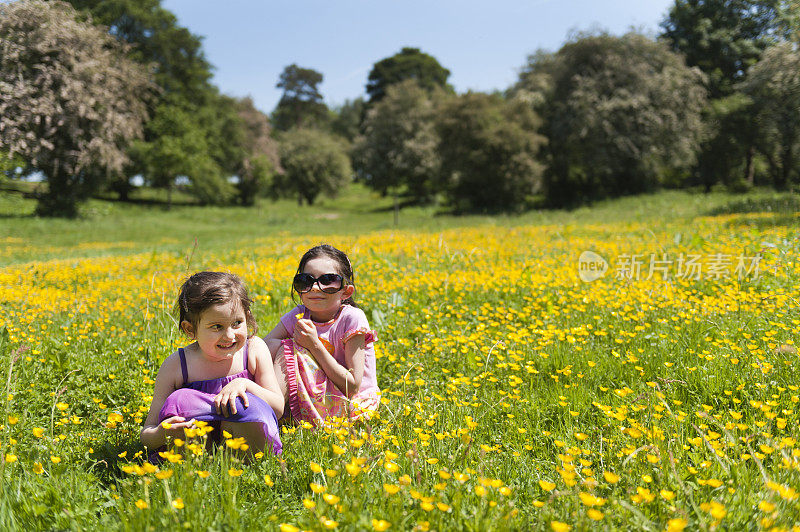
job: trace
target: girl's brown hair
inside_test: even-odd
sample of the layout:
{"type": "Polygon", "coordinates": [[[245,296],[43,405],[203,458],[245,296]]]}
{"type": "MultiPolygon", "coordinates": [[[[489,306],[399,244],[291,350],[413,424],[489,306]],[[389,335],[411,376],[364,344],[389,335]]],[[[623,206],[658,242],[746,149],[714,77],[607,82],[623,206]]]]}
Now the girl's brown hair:
{"type": "Polygon", "coordinates": [[[194,274],[187,279],[181,287],[176,305],[176,310],[179,317],[178,324],[181,329],[180,324],[184,321],[188,321],[196,329],[202,312],[213,306],[236,301],[240,304],[245,314],[248,331],[251,337],[257,332],[257,323],[250,309],[252,301],[249,297],[245,285],[239,277],[230,273],[203,271],[194,274]]]}

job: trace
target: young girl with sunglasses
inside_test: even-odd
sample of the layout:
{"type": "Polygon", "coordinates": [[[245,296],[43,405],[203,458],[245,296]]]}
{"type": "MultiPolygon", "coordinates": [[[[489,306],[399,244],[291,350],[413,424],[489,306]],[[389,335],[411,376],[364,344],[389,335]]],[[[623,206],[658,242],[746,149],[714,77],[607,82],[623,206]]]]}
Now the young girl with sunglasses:
{"type": "Polygon", "coordinates": [[[377,409],[380,402],[376,374],[376,363],[373,345],[375,334],[370,328],[364,312],[356,306],[353,300],[355,289],[353,269],[345,253],[324,243],[309,250],[301,258],[292,286],[302,303],[284,315],[274,329],[264,339],[273,355],[276,373],[294,422],[306,421],[319,426],[332,417],[351,419],[367,417],[377,409]]]}
{"type": "Polygon", "coordinates": [[[222,272],[199,272],[188,278],[181,287],[176,306],[180,330],[194,341],[184,348],[180,348],[163,362],[156,377],[150,409],[140,436],[143,444],[153,451],[166,443],[168,437],[184,438],[184,429],[193,429],[195,421],[206,421],[213,428],[210,441],[219,441],[223,429],[237,438],[245,437],[251,452],[262,451],[266,443],[276,455],[282,450],[277,420],[283,413],[284,403],[276,378],[270,354],[262,339],[254,335],[257,329],[246,288],[237,276],[222,272]]]}

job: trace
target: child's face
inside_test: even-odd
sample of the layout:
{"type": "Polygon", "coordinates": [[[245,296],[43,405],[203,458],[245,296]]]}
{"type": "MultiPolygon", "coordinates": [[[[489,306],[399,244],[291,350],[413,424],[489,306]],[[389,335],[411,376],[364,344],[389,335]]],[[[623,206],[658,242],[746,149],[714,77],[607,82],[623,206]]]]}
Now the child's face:
{"type": "MultiPolygon", "coordinates": [[[[332,319],[336,314],[341,306],[343,300],[351,296],[354,290],[353,285],[345,285],[342,290],[332,294],[329,294],[322,291],[316,282],[307,293],[299,294],[304,305],[311,311],[313,316],[316,321],[326,321],[332,319]]],[[[309,260],[305,265],[301,273],[307,273],[317,278],[325,274],[338,274],[339,270],[337,262],[330,258],[322,256],[309,260]]]]}
{"type": "Polygon", "coordinates": [[[241,305],[237,301],[210,307],[201,313],[196,329],[188,322],[184,321],[182,326],[189,336],[195,340],[202,351],[207,357],[213,360],[231,359],[245,344],[248,332],[245,313],[241,305]]]}

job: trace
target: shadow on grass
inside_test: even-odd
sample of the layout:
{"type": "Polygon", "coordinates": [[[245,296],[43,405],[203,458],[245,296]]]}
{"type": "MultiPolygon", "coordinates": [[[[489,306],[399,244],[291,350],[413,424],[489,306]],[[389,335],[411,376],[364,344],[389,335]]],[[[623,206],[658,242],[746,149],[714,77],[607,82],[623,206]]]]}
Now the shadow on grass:
{"type": "Polygon", "coordinates": [[[707,215],[712,216],[730,214],[767,213],[785,214],[790,216],[800,210],[800,196],[793,194],[779,197],[765,198],[749,198],[729,203],[710,210],[707,215]]]}
{"type": "Polygon", "coordinates": [[[800,215],[782,214],[774,213],[776,214],[769,214],[765,217],[753,218],[748,218],[744,217],[735,219],[730,221],[726,224],[729,227],[744,227],[758,229],[766,229],[778,226],[796,226],[800,225],[800,215]]]}
{"type": "Polygon", "coordinates": [[[99,200],[114,203],[134,205],[151,206],[161,207],[167,209],[174,207],[194,206],[201,207],[202,205],[195,200],[187,198],[174,198],[170,201],[161,198],[149,197],[134,197],[122,198],[113,194],[94,194],[93,198],[99,200]]]}
{"type": "MultiPolygon", "coordinates": [[[[405,198],[399,201],[398,205],[399,209],[403,209],[409,207],[422,205],[423,204],[412,199],[405,198]]],[[[381,213],[392,212],[395,208],[392,202],[391,204],[372,208],[366,211],[372,213],[381,213]]]]}
{"type": "Polygon", "coordinates": [[[144,448],[138,438],[127,441],[109,441],[99,442],[93,446],[94,452],[89,456],[93,461],[91,468],[98,480],[107,486],[114,484],[119,480],[128,476],[122,471],[120,466],[132,463],[140,463],[147,460],[147,455],[144,448]]]}
{"type": "Polygon", "coordinates": [[[731,215],[743,215],[726,222],[728,227],[746,227],[758,229],[763,229],[778,226],[795,226],[800,225],[800,196],[792,194],[777,197],[757,198],[749,198],[728,203],[706,212],[708,216],[731,215]]]}
{"type": "Polygon", "coordinates": [[[26,214],[18,213],[20,214],[10,213],[0,213],[0,219],[27,219],[36,217],[35,213],[31,212],[26,214]]]}

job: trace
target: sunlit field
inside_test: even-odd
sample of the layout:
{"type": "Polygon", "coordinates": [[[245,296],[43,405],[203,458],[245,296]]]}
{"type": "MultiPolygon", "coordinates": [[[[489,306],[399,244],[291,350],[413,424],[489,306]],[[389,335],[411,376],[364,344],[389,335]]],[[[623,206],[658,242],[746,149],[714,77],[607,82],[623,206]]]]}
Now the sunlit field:
{"type": "Polygon", "coordinates": [[[0,528],[49,529],[500,530],[638,529],[655,530],[800,529],[800,372],[799,246],[798,215],[748,212],[634,221],[597,222],[488,224],[438,229],[388,229],[355,233],[262,236],[234,249],[178,248],[87,241],[59,248],[62,259],[27,247],[25,238],[0,239],[0,256],[15,258],[0,269],[0,346],[3,380],[0,528]],[[233,439],[209,455],[197,434],[177,443],[159,466],[149,465],[138,438],[160,362],[186,341],[177,330],[172,309],[178,286],[188,273],[204,269],[232,271],[247,281],[262,336],[291,305],[290,280],[302,251],[324,240],[348,251],[356,271],[357,298],[377,332],[378,380],[384,392],[378,417],[362,424],[283,428],[284,454],[261,456],[244,465],[231,450],[243,444],[233,439]]]}

